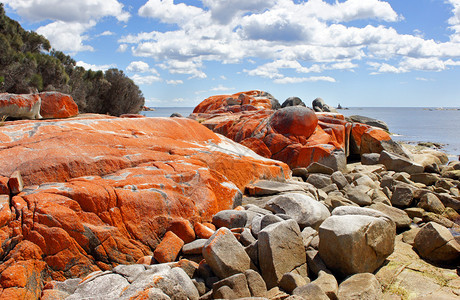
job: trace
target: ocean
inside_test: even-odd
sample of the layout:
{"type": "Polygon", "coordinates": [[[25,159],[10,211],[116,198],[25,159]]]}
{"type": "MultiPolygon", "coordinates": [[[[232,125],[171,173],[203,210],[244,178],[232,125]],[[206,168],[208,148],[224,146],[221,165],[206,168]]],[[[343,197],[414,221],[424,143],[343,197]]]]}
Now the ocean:
{"type": "MultiPolygon", "coordinates": [[[[441,144],[443,148],[439,149],[449,155],[451,160],[457,160],[460,154],[460,109],[456,108],[443,109],[433,108],[407,107],[352,107],[338,111],[346,116],[360,115],[377,119],[384,121],[388,126],[394,140],[414,144],[421,142],[429,142],[441,144]]],[[[149,117],[169,117],[172,113],[177,112],[186,117],[193,111],[193,107],[159,107],[152,111],[146,111],[141,113],[149,117]]]]}

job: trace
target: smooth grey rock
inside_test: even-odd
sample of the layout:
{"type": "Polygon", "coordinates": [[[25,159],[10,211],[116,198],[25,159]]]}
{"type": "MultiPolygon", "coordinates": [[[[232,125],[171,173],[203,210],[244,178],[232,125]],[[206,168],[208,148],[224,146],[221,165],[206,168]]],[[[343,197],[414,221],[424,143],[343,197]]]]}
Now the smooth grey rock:
{"type": "Polygon", "coordinates": [[[204,246],[207,241],[207,239],[198,239],[190,243],[185,244],[182,248],[182,250],[181,250],[183,254],[202,254],[202,250],[204,246]]]}
{"type": "Polygon", "coordinates": [[[252,263],[253,263],[257,266],[259,265],[258,260],[259,262],[258,255],[258,242],[256,239],[256,241],[249,245],[244,248],[246,252],[250,258],[252,263]]]}
{"type": "Polygon", "coordinates": [[[206,261],[217,276],[222,279],[235,274],[241,273],[250,268],[251,264],[251,261],[244,248],[238,241],[233,234],[228,228],[222,227],[217,230],[208,240],[203,248],[202,254],[206,261]]]}
{"type": "Polygon", "coordinates": [[[263,229],[259,234],[258,244],[259,260],[259,264],[262,275],[269,289],[277,286],[282,277],[285,273],[293,271],[303,276],[307,276],[306,260],[306,256],[298,224],[293,220],[288,220],[270,225],[263,229]],[[287,240],[289,246],[286,247],[287,240]]]}
{"type": "Polygon", "coordinates": [[[121,275],[111,273],[113,274],[105,274],[94,279],[89,281],[85,281],[80,283],[75,290],[75,292],[66,299],[72,300],[76,300],[88,298],[95,299],[114,299],[119,298],[122,292],[125,288],[129,286],[129,281],[121,275]]]}
{"type": "Polygon", "coordinates": [[[421,257],[436,262],[455,262],[460,256],[460,245],[454,238],[449,230],[443,226],[433,222],[430,222],[423,226],[414,239],[414,246],[421,257]]]}
{"type": "Polygon", "coordinates": [[[326,219],[319,228],[319,253],[328,268],[343,276],[365,272],[372,272],[382,265],[386,257],[393,252],[396,232],[396,227],[393,221],[387,216],[377,211],[370,209],[346,206],[336,208],[332,213],[332,216],[326,219]]]}
{"type": "Polygon", "coordinates": [[[317,173],[329,175],[332,175],[334,171],[333,169],[329,167],[324,165],[317,162],[312,162],[306,169],[306,171],[309,173],[317,173]]]}
{"type": "Polygon", "coordinates": [[[338,299],[343,300],[361,299],[372,300],[379,300],[383,299],[383,296],[380,283],[374,275],[370,273],[362,273],[351,276],[340,284],[338,292],[338,299]]]}
{"type": "Polygon", "coordinates": [[[73,279],[68,279],[62,282],[56,281],[53,288],[71,295],[69,294],[73,294],[78,286],[78,285],[82,280],[79,278],[71,278],[73,279]]]}
{"type": "Polygon", "coordinates": [[[262,196],[275,195],[280,193],[298,191],[304,191],[304,186],[299,182],[294,183],[293,181],[287,182],[283,182],[264,180],[260,180],[248,186],[246,189],[249,195],[254,196],[262,196]]]}
{"type": "Polygon", "coordinates": [[[395,223],[397,228],[400,229],[404,228],[408,228],[412,222],[412,221],[409,217],[406,212],[402,210],[395,207],[389,206],[382,203],[374,203],[376,204],[372,204],[369,208],[374,209],[383,213],[389,217],[395,223]]]}
{"type": "Polygon", "coordinates": [[[403,156],[388,152],[384,150],[382,151],[379,159],[379,163],[384,165],[388,170],[392,170],[398,172],[406,172],[410,174],[421,173],[425,170],[423,166],[411,161],[403,156]]]}
{"type": "Polygon", "coordinates": [[[169,300],[172,299],[161,290],[162,289],[156,288],[149,288],[148,291],[148,295],[149,299],[162,300],[169,300]]]}
{"type": "Polygon", "coordinates": [[[328,155],[321,157],[318,162],[319,163],[326,166],[330,168],[334,171],[338,171],[345,172],[347,171],[347,157],[344,151],[342,150],[334,150],[328,155]]]}
{"type": "Polygon", "coordinates": [[[263,297],[266,295],[267,289],[266,284],[261,275],[257,272],[251,269],[249,269],[244,272],[244,274],[246,277],[249,289],[252,297],[263,297]]]}
{"type": "Polygon", "coordinates": [[[133,265],[119,265],[115,267],[112,271],[123,276],[131,283],[136,279],[138,275],[146,270],[145,266],[141,264],[135,264],[133,265]]]}
{"type": "Polygon", "coordinates": [[[304,298],[305,299],[326,300],[330,300],[328,296],[324,293],[319,286],[313,283],[308,283],[308,284],[298,287],[292,292],[293,295],[300,296],[304,298]]]}
{"type": "Polygon", "coordinates": [[[265,227],[266,227],[272,224],[280,222],[285,220],[280,217],[275,215],[266,215],[262,217],[260,227],[262,231],[265,227]]]}
{"type": "Polygon", "coordinates": [[[307,249],[310,245],[310,244],[314,237],[318,235],[318,232],[314,229],[310,227],[305,227],[302,231],[301,233],[302,239],[305,249],[307,249]]]}
{"type": "Polygon", "coordinates": [[[378,153],[363,153],[361,156],[361,163],[364,165],[375,165],[379,163],[380,154],[378,153]]]}
{"type": "Polygon", "coordinates": [[[359,205],[352,201],[342,196],[338,195],[333,195],[329,194],[325,201],[326,204],[333,209],[340,206],[359,206],[359,205]]]}
{"type": "Polygon", "coordinates": [[[175,267],[177,268],[172,268],[168,275],[168,277],[172,278],[175,282],[182,286],[182,287],[186,294],[188,299],[193,300],[198,300],[200,296],[199,297],[199,293],[191,279],[183,269],[179,267],[175,267]]]}
{"type": "Polygon", "coordinates": [[[246,211],[234,210],[222,210],[224,211],[220,211],[214,215],[212,219],[212,223],[218,228],[222,227],[226,227],[230,229],[233,228],[237,228],[246,227],[247,217],[246,211]]]}
{"type": "Polygon", "coordinates": [[[331,175],[331,179],[333,183],[335,183],[340,190],[343,190],[347,185],[348,187],[349,183],[341,171],[336,171],[331,175]]]}
{"type": "Polygon", "coordinates": [[[299,224],[300,228],[311,227],[317,229],[322,222],[330,215],[329,211],[326,206],[312,198],[303,194],[294,193],[290,193],[277,196],[268,201],[265,208],[275,213],[280,213],[285,214],[291,217],[299,224]]]}
{"type": "Polygon", "coordinates": [[[345,197],[352,201],[353,202],[361,206],[367,206],[372,204],[372,200],[370,196],[366,193],[363,191],[368,190],[369,192],[369,189],[365,189],[367,188],[363,186],[360,186],[356,187],[351,187],[346,189],[346,193],[345,197]]]}
{"type": "MultiPolygon", "coordinates": [[[[232,291],[234,296],[237,298],[247,297],[251,297],[251,295],[250,291],[248,287],[248,283],[246,277],[243,273],[239,273],[223,279],[213,284],[213,291],[217,292],[220,288],[224,286],[228,286],[232,291]]],[[[215,295],[216,300],[217,299],[217,295],[215,295]]]]}
{"type": "Polygon", "coordinates": [[[306,182],[311,184],[317,188],[319,189],[327,186],[333,183],[331,179],[330,176],[329,176],[322,174],[310,174],[306,182]]]}

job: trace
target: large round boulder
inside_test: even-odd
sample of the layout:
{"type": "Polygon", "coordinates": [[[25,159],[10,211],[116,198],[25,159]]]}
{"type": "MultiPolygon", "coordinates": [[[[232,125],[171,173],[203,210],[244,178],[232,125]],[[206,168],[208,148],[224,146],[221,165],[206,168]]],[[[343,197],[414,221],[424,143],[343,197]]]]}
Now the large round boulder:
{"type": "Polygon", "coordinates": [[[318,123],[318,119],[314,111],[308,108],[300,106],[293,107],[288,107],[278,110],[274,113],[270,119],[269,123],[276,132],[281,134],[290,135],[310,137],[315,130],[318,123]]]}
{"type": "Polygon", "coordinates": [[[326,219],[319,227],[319,252],[321,257],[329,269],[336,271],[339,275],[346,276],[358,273],[373,272],[382,265],[386,258],[393,252],[396,229],[395,223],[386,215],[373,209],[345,206],[336,208],[332,213],[332,216],[326,219]]]}

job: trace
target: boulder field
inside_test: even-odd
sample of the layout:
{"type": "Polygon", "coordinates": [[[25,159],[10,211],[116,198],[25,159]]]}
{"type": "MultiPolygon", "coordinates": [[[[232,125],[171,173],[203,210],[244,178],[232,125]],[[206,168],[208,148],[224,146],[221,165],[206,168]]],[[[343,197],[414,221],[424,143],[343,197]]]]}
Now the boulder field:
{"type": "Polygon", "coordinates": [[[282,161],[288,164],[291,169],[302,167],[307,167],[314,162],[319,162],[336,170],[344,170],[346,163],[346,157],[352,154],[379,153],[383,150],[390,150],[402,155],[406,155],[399,145],[392,141],[388,132],[380,128],[365,124],[348,121],[341,114],[321,111],[316,113],[311,109],[306,107],[301,100],[295,101],[289,99],[280,106],[278,102],[273,96],[266,92],[254,90],[230,95],[213,96],[206,99],[197,106],[189,117],[198,121],[215,132],[222,134],[233,140],[246,146],[262,156],[282,161]]]}
{"type": "Polygon", "coordinates": [[[72,119],[8,121],[0,128],[0,183],[1,189],[0,226],[0,299],[32,299],[40,297],[44,283],[52,279],[61,280],[81,277],[98,270],[108,270],[120,264],[131,264],[154,252],[168,229],[188,242],[195,237],[195,232],[207,233],[201,224],[212,220],[212,216],[222,210],[229,209],[241,202],[241,190],[248,184],[259,179],[285,180],[290,174],[289,168],[283,163],[261,157],[245,147],[213,132],[193,120],[181,118],[118,118],[100,115],[84,115],[72,119]]]}

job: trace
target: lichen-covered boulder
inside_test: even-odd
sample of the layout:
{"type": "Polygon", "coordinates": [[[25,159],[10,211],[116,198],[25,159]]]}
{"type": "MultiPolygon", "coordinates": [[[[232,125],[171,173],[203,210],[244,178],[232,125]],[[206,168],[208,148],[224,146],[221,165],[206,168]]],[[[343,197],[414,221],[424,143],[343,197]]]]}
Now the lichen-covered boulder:
{"type": "Polygon", "coordinates": [[[13,295],[17,298],[37,299],[44,281],[80,277],[97,270],[108,270],[119,264],[131,264],[146,256],[151,256],[168,229],[188,240],[192,234],[184,232],[200,222],[209,222],[217,211],[231,208],[241,200],[241,189],[249,183],[264,178],[283,180],[289,175],[288,165],[261,157],[245,147],[214,133],[194,120],[179,118],[120,118],[98,115],[90,115],[63,120],[17,121],[7,122],[0,129],[0,176],[8,178],[14,171],[19,171],[24,183],[24,189],[1,207],[0,252],[4,260],[0,273],[0,285],[3,295],[13,295]],[[187,227],[186,221],[193,222],[187,227]]]}
{"type": "Polygon", "coordinates": [[[43,118],[48,118],[52,119],[72,117],[78,115],[79,112],[78,107],[71,96],[62,93],[56,92],[43,92],[38,94],[41,99],[41,104],[40,113],[43,118]]]}
{"type": "Polygon", "coordinates": [[[0,93],[0,116],[3,117],[4,116],[16,119],[41,119],[40,111],[41,103],[41,98],[36,94],[16,94],[0,93]]]}

